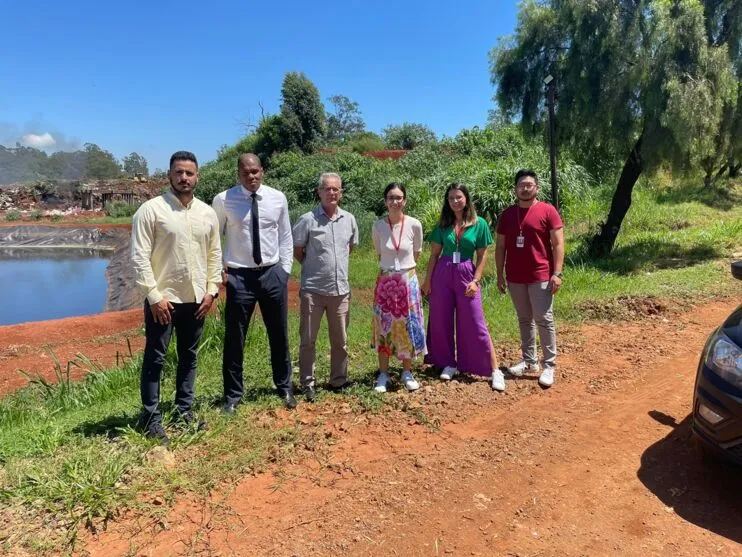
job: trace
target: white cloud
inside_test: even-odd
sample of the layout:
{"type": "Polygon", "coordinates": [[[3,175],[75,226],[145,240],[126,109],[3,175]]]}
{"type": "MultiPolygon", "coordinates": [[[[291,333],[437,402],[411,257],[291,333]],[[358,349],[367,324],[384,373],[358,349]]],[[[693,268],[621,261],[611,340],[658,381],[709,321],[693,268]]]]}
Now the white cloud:
{"type": "Polygon", "coordinates": [[[26,146],[41,149],[49,148],[56,145],[56,140],[49,132],[41,134],[29,133],[22,136],[21,143],[26,146]]]}

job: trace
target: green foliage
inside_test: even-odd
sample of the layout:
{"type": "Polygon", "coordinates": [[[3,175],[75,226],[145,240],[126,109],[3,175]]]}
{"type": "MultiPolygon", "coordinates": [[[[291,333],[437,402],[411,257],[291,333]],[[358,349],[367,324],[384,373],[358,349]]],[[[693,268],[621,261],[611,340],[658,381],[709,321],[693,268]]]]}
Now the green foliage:
{"type": "Polygon", "coordinates": [[[364,131],[346,137],[342,145],[342,147],[350,150],[356,153],[362,154],[374,151],[380,151],[385,149],[385,145],[383,139],[377,134],[372,132],[364,131]]]}
{"type": "Polygon", "coordinates": [[[431,129],[423,124],[405,122],[400,125],[389,125],[382,130],[384,142],[387,149],[401,149],[410,150],[425,144],[435,142],[436,140],[436,135],[431,129]]]}
{"type": "Polygon", "coordinates": [[[32,220],[39,220],[42,218],[43,214],[40,210],[35,210],[33,211],[32,211],[30,215],[29,215],[32,220]]]}
{"type": "MultiPolygon", "coordinates": [[[[521,5],[515,35],[501,39],[490,55],[492,81],[497,87],[497,104],[508,118],[519,115],[523,128],[531,135],[544,136],[546,115],[544,77],[553,75],[557,94],[558,139],[581,164],[591,166],[597,160],[616,157],[630,170],[617,190],[615,207],[628,207],[631,202],[631,191],[639,174],[668,162],[681,171],[703,164],[714,166],[715,152],[725,153],[724,142],[718,140],[738,91],[731,51],[738,50],[740,34],[713,32],[731,14],[739,14],[738,3],[692,0],[596,0],[588,3],[581,0],[527,0],[521,5]]],[[[604,239],[612,245],[626,211],[617,209],[609,212],[604,239]]]]}
{"type": "Polygon", "coordinates": [[[321,101],[319,92],[315,85],[301,72],[288,72],[284,78],[281,90],[282,103],[280,115],[281,133],[284,149],[296,148],[306,153],[311,152],[319,141],[324,137],[326,130],[326,122],[324,106],[321,101]]]}
{"type": "Polygon", "coordinates": [[[113,218],[130,217],[134,215],[139,206],[138,204],[129,204],[123,201],[116,200],[108,203],[105,207],[104,210],[107,216],[113,218]]]}
{"type": "MultiPolygon", "coordinates": [[[[462,182],[470,188],[478,211],[493,225],[504,208],[513,202],[513,176],[522,167],[533,167],[539,174],[544,185],[541,192],[544,199],[550,198],[548,155],[540,145],[527,141],[518,126],[509,125],[498,129],[478,129],[464,130],[455,138],[421,145],[396,161],[364,157],[348,149],[304,155],[295,151],[274,154],[264,178],[264,182],[286,193],[293,216],[295,203],[304,208],[316,202],[317,179],[322,172],[337,172],[342,177],[344,190],[343,205],[354,207],[357,219],[363,212],[379,216],[385,212],[382,196],[383,188],[392,181],[404,182],[408,191],[407,212],[421,220],[426,231],[434,227],[439,217],[445,189],[450,182],[462,182]]],[[[204,166],[201,172],[202,179],[195,193],[209,203],[215,194],[235,184],[237,149],[223,149],[219,159],[204,166]]],[[[560,161],[560,183],[564,214],[567,219],[574,205],[589,198],[593,181],[586,171],[564,155],[560,161]]]]}
{"type": "Polygon", "coordinates": [[[5,220],[9,222],[21,220],[21,214],[18,210],[12,209],[5,212],[5,220]]]}
{"type": "Polygon", "coordinates": [[[327,118],[327,129],[326,138],[329,143],[335,141],[344,142],[352,136],[359,134],[365,130],[365,124],[358,103],[342,95],[335,95],[328,99],[333,106],[333,111],[327,118]]]}
{"type": "Polygon", "coordinates": [[[86,143],[84,149],[87,158],[86,159],[84,175],[85,179],[109,179],[121,177],[121,169],[113,154],[92,143],[86,143]]]}
{"type": "Polygon", "coordinates": [[[148,163],[144,157],[135,152],[133,152],[122,159],[124,172],[130,176],[135,176],[139,175],[144,176],[149,176],[148,163]]]}

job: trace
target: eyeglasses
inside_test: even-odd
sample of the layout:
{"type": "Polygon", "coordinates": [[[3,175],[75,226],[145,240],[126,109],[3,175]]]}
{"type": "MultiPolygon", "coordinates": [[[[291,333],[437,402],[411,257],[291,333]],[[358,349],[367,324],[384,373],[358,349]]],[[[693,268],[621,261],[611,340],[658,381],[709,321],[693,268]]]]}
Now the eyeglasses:
{"type": "Polygon", "coordinates": [[[330,194],[337,194],[342,193],[343,190],[342,189],[334,188],[322,188],[322,192],[323,191],[330,194]]]}
{"type": "Polygon", "coordinates": [[[387,196],[386,199],[388,201],[403,201],[405,198],[402,196],[387,196]]]}

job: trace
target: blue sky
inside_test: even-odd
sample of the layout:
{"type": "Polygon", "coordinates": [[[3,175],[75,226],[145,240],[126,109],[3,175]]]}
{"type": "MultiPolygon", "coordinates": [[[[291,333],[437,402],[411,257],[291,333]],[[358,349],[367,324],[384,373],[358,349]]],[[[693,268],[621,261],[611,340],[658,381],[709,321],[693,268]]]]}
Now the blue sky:
{"type": "Polygon", "coordinates": [[[137,1],[119,4],[83,1],[43,2],[5,2],[0,19],[0,50],[5,56],[0,68],[0,143],[9,146],[23,137],[44,144],[54,138],[56,148],[70,149],[91,141],[121,157],[135,150],[147,158],[151,170],[166,167],[169,155],[180,148],[194,151],[203,163],[214,158],[220,145],[232,143],[245,133],[244,123],[256,123],[260,116],[259,101],[270,114],[279,110],[281,80],[287,71],[302,71],[316,84],[324,101],[333,94],[344,94],[359,103],[368,129],[379,132],[384,126],[405,121],[425,123],[440,135],[454,135],[462,128],[484,124],[493,105],[487,55],[499,37],[513,33],[517,3],[471,0],[460,4],[436,1],[358,2],[333,0],[316,3],[293,1],[253,2],[137,1]]]}

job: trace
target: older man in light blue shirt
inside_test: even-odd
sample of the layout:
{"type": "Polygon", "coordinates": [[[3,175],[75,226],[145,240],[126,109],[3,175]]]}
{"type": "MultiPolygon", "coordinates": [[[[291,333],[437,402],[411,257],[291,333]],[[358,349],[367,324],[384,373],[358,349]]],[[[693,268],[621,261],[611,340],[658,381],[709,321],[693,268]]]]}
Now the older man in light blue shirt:
{"type": "Polygon", "coordinates": [[[301,382],[307,400],[311,402],[315,397],[315,380],[316,340],[323,314],[327,314],[328,327],[331,349],[331,370],[329,384],[329,390],[341,390],[349,385],[348,376],[347,328],[349,320],[350,288],[348,277],[349,256],[353,246],[358,244],[358,227],[354,216],[338,206],[343,194],[341,177],[334,173],[325,173],[320,176],[317,192],[320,199],[320,205],[299,218],[293,229],[294,256],[302,264],[300,302],[300,343],[299,362],[301,382]]]}

